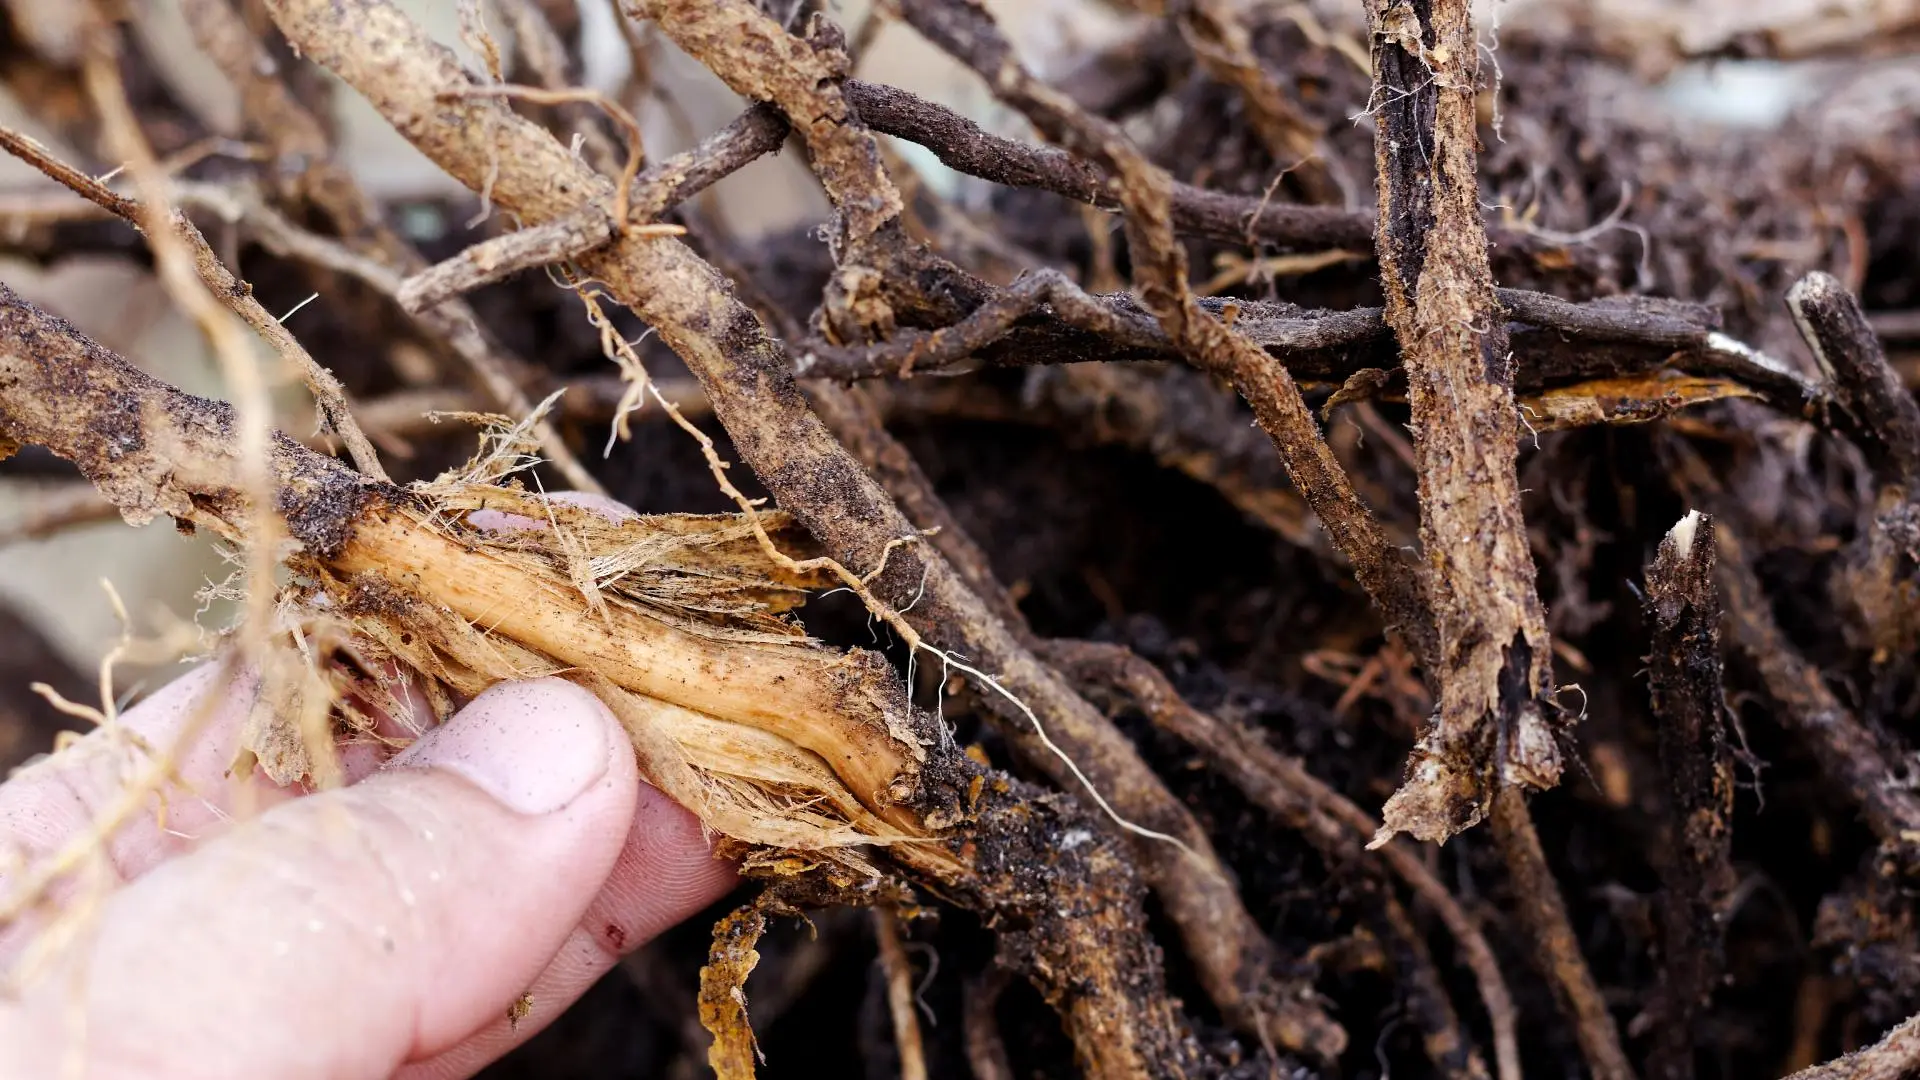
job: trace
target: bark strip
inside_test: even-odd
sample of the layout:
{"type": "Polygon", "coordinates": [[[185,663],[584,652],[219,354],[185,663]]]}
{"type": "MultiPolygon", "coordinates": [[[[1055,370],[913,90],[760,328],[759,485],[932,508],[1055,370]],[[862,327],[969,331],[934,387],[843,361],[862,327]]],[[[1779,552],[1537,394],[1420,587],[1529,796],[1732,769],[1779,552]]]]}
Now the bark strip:
{"type": "Polygon", "coordinates": [[[1549,788],[1558,782],[1562,764],[1553,726],[1551,651],[1521,509],[1515,465],[1519,432],[1506,316],[1494,294],[1476,178],[1478,55],[1468,0],[1368,0],[1374,70],[1379,222],[1376,237],[1388,321],[1400,343],[1408,378],[1421,506],[1420,536],[1429,571],[1437,636],[1438,710],[1409,762],[1406,782],[1384,806],[1382,840],[1402,830],[1424,840],[1440,842],[1482,820],[1500,787],[1549,788]]]}
{"type": "Polygon", "coordinates": [[[1396,331],[1407,373],[1421,508],[1420,538],[1428,567],[1438,649],[1428,670],[1439,690],[1437,711],[1414,749],[1403,786],[1385,804],[1378,844],[1400,831],[1438,843],[1493,814],[1495,834],[1539,962],[1575,1029],[1590,1070],[1601,1080],[1631,1078],[1615,1025],[1582,954],[1526,806],[1524,791],[1556,786],[1563,766],[1554,717],[1552,656],[1515,475],[1520,422],[1513,395],[1514,364],[1505,319],[1492,280],[1476,175],[1479,54],[1468,0],[1366,0],[1372,39],[1379,221],[1376,236],[1388,324],[1396,331]]]}

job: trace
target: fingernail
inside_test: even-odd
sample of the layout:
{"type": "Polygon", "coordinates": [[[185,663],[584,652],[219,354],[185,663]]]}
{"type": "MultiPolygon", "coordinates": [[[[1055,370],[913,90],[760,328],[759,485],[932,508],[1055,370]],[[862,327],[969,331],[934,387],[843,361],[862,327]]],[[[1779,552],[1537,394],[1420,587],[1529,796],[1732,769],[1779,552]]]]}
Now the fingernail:
{"type": "Polygon", "coordinates": [[[441,726],[421,737],[388,764],[388,768],[436,768],[460,775],[509,808],[526,815],[550,814],[573,801],[604,777],[610,763],[609,713],[590,693],[561,679],[548,679],[499,684],[483,693],[441,726]]]}
{"type": "Polygon", "coordinates": [[[635,519],[641,516],[637,511],[607,496],[589,492],[564,491],[553,493],[546,497],[551,501],[565,503],[593,511],[615,523],[635,519]]]}

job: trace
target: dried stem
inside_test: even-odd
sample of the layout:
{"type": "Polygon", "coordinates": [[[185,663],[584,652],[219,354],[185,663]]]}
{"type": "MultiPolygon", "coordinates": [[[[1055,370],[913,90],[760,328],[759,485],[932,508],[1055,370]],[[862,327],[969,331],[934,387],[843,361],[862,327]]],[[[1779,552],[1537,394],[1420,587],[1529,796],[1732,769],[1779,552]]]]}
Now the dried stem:
{"type": "MultiPolygon", "coordinates": [[[[966,990],[964,1031],[927,1031],[915,1019],[910,949],[893,916],[874,914],[892,1035],[862,1023],[863,1049],[924,1075],[964,1055],[987,1078],[1064,1070],[1048,1020],[1020,1015],[999,991],[1028,977],[1057,1012],[1081,1070],[1105,1078],[1362,1066],[1516,1080],[1523,1048],[1542,1062],[1574,1044],[1592,1076],[1631,1075],[1615,1015],[1661,1080],[1691,1080],[1697,1062],[1802,1069],[1908,1015],[1915,915],[1900,872],[1920,853],[1920,805],[1903,730],[1920,692],[1920,339],[1901,230],[1915,222],[1909,130],[1869,67],[1818,75],[1831,91],[1773,133],[1697,140],[1696,120],[1599,106],[1680,54],[1815,55],[1831,33],[1864,56],[1912,43],[1903,0],[1882,42],[1861,43],[1865,19],[1729,11],[1739,35],[1663,11],[1639,25],[1560,1],[1505,6],[1499,39],[1474,31],[1467,0],[1369,0],[1333,17],[1315,6],[1237,0],[1111,0],[1079,67],[1045,83],[1022,64],[980,0],[883,0],[849,47],[824,0],[626,0],[611,9],[634,62],[616,94],[580,89],[590,40],[575,0],[458,0],[461,32],[486,71],[471,74],[394,12],[401,0],[180,0],[195,41],[234,89],[239,122],[157,64],[164,7],[0,0],[0,85],[81,156],[0,138],[84,195],[49,186],[0,194],[0,250],[63,274],[79,258],[144,261],[207,332],[242,409],[187,397],[0,289],[0,458],[37,442],[76,459],[102,494],[65,489],[37,532],[96,515],[171,516],[248,551],[247,650],[279,663],[244,736],[250,769],[325,782],[331,745],[358,736],[396,665],[441,716],[498,679],[558,673],[605,700],[630,735],[644,777],[692,809],[750,873],[771,883],[719,928],[685,1046],[724,1077],[757,1071],[746,1000],[763,1027],[855,950],[851,913],[748,979],[768,920],[830,904],[919,914],[912,886],[958,909],[991,933],[999,952],[926,977],[944,999],[966,990]],[[338,79],[478,195],[493,223],[482,242],[406,240],[335,146],[338,79]],[[597,482],[562,442],[653,397],[637,452],[594,471],[638,502],[679,497],[676,433],[690,437],[737,514],[614,522],[534,497],[539,444],[573,484],[597,482]],[[297,442],[271,435],[265,393],[287,379],[240,326],[286,350],[211,249],[259,266],[261,289],[313,282],[330,300],[297,324],[321,348],[366,349],[348,384],[370,396],[350,411],[324,371],[307,376],[323,431],[297,442]],[[933,39],[1038,135],[989,135],[973,121],[895,88],[849,79],[859,55],[895,20],[933,39]],[[1730,861],[1734,761],[1720,636],[1811,778],[1764,790],[1738,885],[1730,861]],[[834,215],[825,225],[732,237],[713,213],[712,184],[792,141],[834,215]],[[890,631],[905,681],[877,654],[806,640],[797,616],[808,591],[843,583],[890,631]],[[671,86],[652,84],[663,38],[751,102],[724,131],[698,135],[671,86]],[[558,400],[582,346],[581,325],[552,334],[552,284],[572,289],[617,376],[589,374],[558,400]],[[1164,674],[1124,648],[1047,639],[1105,616],[1220,706],[1193,709],[1164,674]],[[1553,1030],[1522,1037],[1502,958],[1537,957],[1553,1030]],[[429,468],[479,425],[482,453],[437,482],[395,487],[371,450],[429,468]],[[1508,882],[1424,843],[1487,818],[1508,882]],[[1646,557],[1644,523],[1684,506],[1688,514],[1647,565],[1639,613],[1608,583],[1646,557]],[[1736,986],[1727,976],[1804,958],[1790,1031],[1745,1021],[1785,1012],[1792,985],[1736,986]],[[1590,746],[1556,704],[1553,663],[1595,692],[1590,746]],[[1555,829],[1534,829],[1528,789],[1551,786],[1574,755],[1593,790],[1550,796],[1555,829]],[[643,159],[638,118],[657,105],[693,150],[643,159]],[[1023,192],[950,183],[891,136],[1023,192]],[[469,516],[478,508],[546,519],[549,528],[494,535],[469,516]],[[1753,888],[1787,880],[1782,922],[1740,907],[1753,888]],[[1644,659],[1653,727],[1637,722],[1632,688],[1607,685],[1644,659]],[[1209,845],[1263,815],[1280,845],[1209,845]],[[1197,481],[1310,558],[1229,521],[1197,481]],[[1280,717],[1288,745],[1312,748],[1324,782],[1252,718],[1280,717]],[[1008,755],[1061,792],[1034,790],[984,761],[1008,755]],[[930,707],[968,684],[958,728],[930,707]],[[1358,125],[1321,125],[1373,89],[1358,125]],[[1340,206],[1374,176],[1366,212],[1340,206]],[[437,438],[423,412],[459,413],[437,438]]],[[[161,770],[132,776],[87,834],[27,868],[26,891],[0,897],[0,935],[45,886],[98,865],[102,835],[169,790],[161,770]]],[[[1916,1021],[1810,1074],[1888,1077],[1914,1071],[1916,1021]]],[[[983,940],[970,918],[936,936],[948,957],[983,940]]],[[[6,475],[50,474],[52,456],[31,445],[6,475]]]]}
{"type": "Polygon", "coordinates": [[[882,907],[874,909],[873,916],[875,936],[878,948],[878,959],[886,980],[887,1002],[899,1056],[901,1080],[927,1080],[928,1069],[915,1002],[916,993],[913,969],[902,942],[899,920],[893,911],[882,907]]]}
{"type": "Polygon", "coordinates": [[[1647,571],[1646,608],[1654,633],[1650,658],[1650,687],[1665,780],[1669,837],[1661,867],[1664,894],[1662,916],[1663,971],[1649,1074],[1661,1080],[1692,1080],[1698,1020],[1719,984],[1724,968],[1724,916],[1736,879],[1730,858],[1734,783],[1732,754],[1729,748],[1719,643],[1720,603],[1714,584],[1714,526],[1706,516],[1691,511],[1664,537],[1647,571]]]}
{"type": "Polygon", "coordinates": [[[1915,1016],[1892,1029],[1875,1044],[1826,1063],[1793,1073],[1787,1080],[1902,1080],[1913,1076],[1920,1067],[1920,1016],[1915,1016]]]}
{"type": "MultiPolygon", "coordinates": [[[[304,230],[267,205],[254,190],[191,186],[183,192],[189,199],[215,208],[236,221],[266,250],[282,256],[296,257],[355,278],[397,301],[403,281],[391,262],[392,253],[376,245],[366,245],[373,254],[349,248],[343,242],[304,230]]],[[[445,344],[479,380],[491,406],[524,418],[535,410],[520,382],[532,380],[525,362],[500,350],[488,338],[467,302],[455,300],[413,315],[424,334],[445,344]]],[[[604,492],[599,482],[586,472],[547,420],[536,416],[532,429],[546,456],[576,490],[604,492]]],[[[417,264],[417,255],[408,254],[408,259],[417,264]]]]}

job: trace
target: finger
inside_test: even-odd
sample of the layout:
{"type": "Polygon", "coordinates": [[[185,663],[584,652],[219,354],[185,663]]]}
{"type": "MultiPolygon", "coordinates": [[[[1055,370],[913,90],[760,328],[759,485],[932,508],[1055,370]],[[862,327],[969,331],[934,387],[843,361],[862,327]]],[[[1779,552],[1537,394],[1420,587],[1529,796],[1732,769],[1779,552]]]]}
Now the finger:
{"type": "MultiPolygon", "coordinates": [[[[121,715],[115,729],[98,728],[66,748],[23,769],[0,787],[0,902],[6,902],[32,865],[91,833],[131,782],[157,768],[157,758],[171,758],[171,779],[104,840],[110,871],[118,881],[132,880],[227,825],[235,817],[266,809],[301,793],[305,789],[280,786],[257,768],[235,777],[230,772],[240,753],[246,721],[260,690],[258,677],[215,660],[182,675],[121,715]]],[[[375,770],[383,755],[368,743],[341,747],[341,769],[348,783],[375,770]]],[[[34,927],[24,920],[0,929],[0,966],[4,964],[34,927]]],[[[409,723],[417,730],[433,720],[423,698],[415,698],[409,723]]],[[[45,899],[59,904],[68,889],[54,889],[45,899]]]]}
{"type": "MultiPolygon", "coordinates": [[[[33,763],[0,788],[0,835],[21,846],[30,857],[60,846],[73,836],[83,834],[133,775],[152,766],[145,748],[174,752],[176,771],[185,784],[171,784],[163,791],[173,832],[190,834],[218,813],[206,803],[224,801],[224,775],[233,762],[253,689],[251,682],[234,680],[220,663],[209,663],[173,681],[119,717],[124,733],[98,728],[60,752],[33,763]],[[182,737],[197,727],[196,737],[182,743],[182,737]]],[[[153,814],[141,815],[111,839],[109,849],[115,870],[125,877],[134,876],[186,841],[159,827],[153,814]]]]}
{"type": "MultiPolygon", "coordinates": [[[[129,777],[151,766],[148,751],[174,755],[174,779],[155,794],[152,813],[138,815],[111,837],[108,846],[114,873],[124,881],[185,850],[206,831],[223,825],[236,807],[261,810],[302,792],[276,784],[258,770],[236,778],[228,774],[240,754],[245,721],[261,689],[256,675],[234,672],[225,662],[212,662],[177,679],[119,716],[120,728],[138,737],[130,742],[120,733],[98,728],[72,746],[31,766],[0,787],[0,902],[10,894],[6,865],[28,863],[89,830],[103,809],[126,788],[129,777]]],[[[349,783],[375,770],[386,754],[368,743],[356,742],[340,747],[342,773],[349,783]]],[[[593,493],[562,492],[547,498],[591,509],[615,521],[638,516],[623,504],[593,493]]],[[[485,509],[470,516],[483,529],[545,528],[546,522],[485,509]]],[[[414,711],[389,732],[425,730],[435,722],[423,696],[408,700],[414,711]]],[[[4,957],[6,933],[0,931],[0,957],[4,957]]]]}
{"type": "MultiPolygon", "coordinates": [[[[129,881],[223,826],[236,808],[263,809],[291,797],[262,774],[228,778],[258,683],[234,676],[224,664],[214,661],[180,677],[122,715],[115,729],[101,727],[56,753],[26,766],[0,787],[0,903],[13,903],[42,864],[76,843],[100,843],[107,857],[106,870],[114,881],[129,881]],[[173,777],[103,838],[91,839],[129,785],[150,774],[164,755],[172,755],[173,777]]],[[[42,914],[70,903],[77,885],[62,879],[34,898],[40,910],[0,926],[0,970],[10,963],[45,922],[42,914]]]]}
{"type": "Polygon", "coordinates": [[[404,1062],[441,1054],[506,1010],[550,963],[611,873],[636,809],[637,772],[625,733],[589,693],[557,679],[495,687],[362,784],[288,802],[148,874],[107,899],[92,940],[27,990],[18,1006],[0,1008],[0,1075],[52,1075],[66,1053],[84,1054],[92,1077],[129,1075],[385,1077],[404,1062]],[[68,1022],[84,1016],[84,1034],[68,1022]]]}
{"type": "Polygon", "coordinates": [[[513,1020],[504,1014],[489,1017],[487,1023],[452,1049],[400,1072],[408,1080],[467,1077],[532,1037],[556,1019],[625,955],[729,893],[739,882],[734,863],[716,858],[709,852],[709,834],[693,815],[644,782],[640,788],[633,825],[609,880],[548,965],[527,989],[526,1011],[513,1020]]]}

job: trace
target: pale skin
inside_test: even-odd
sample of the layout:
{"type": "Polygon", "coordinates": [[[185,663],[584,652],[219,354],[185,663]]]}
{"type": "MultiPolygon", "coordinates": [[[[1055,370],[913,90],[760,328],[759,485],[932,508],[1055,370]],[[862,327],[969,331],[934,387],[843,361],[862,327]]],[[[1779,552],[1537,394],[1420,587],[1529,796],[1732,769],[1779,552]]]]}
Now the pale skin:
{"type": "MultiPolygon", "coordinates": [[[[254,775],[237,781],[228,775],[252,686],[212,663],[159,690],[120,719],[151,746],[170,746],[199,721],[178,768],[185,787],[170,788],[164,825],[153,812],[133,817],[107,847],[104,880],[65,883],[35,915],[0,930],[0,1078],[57,1076],[81,1063],[86,1077],[458,1077],[472,1074],[549,1024],[622,956],[726,894],[738,882],[732,865],[714,857],[700,822],[639,779],[631,747],[619,724],[591,694],[559,678],[497,685],[391,759],[364,743],[343,754],[346,786],[309,796],[254,775]],[[82,929],[77,940],[32,964],[50,909],[82,929]]],[[[25,865],[83,835],[126,780],[126,753],[103,753],[101,731],[0,785],[0,904],[13,896],[25,865]]]]}

